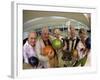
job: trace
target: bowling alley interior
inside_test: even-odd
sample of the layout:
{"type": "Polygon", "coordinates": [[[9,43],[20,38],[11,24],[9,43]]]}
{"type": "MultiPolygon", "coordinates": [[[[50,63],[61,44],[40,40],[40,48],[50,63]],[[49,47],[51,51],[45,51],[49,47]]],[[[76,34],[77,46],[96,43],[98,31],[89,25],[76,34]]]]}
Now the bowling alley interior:
{"type": "Polygon", "coordinates": [[[23,10],[23,61],[23,69],[37,69],[54,68],[59,68],[76,67],[82,67],[91,66],[91,54],[90,52],[91,48],[90,49],[91,40],[90,42],[91,36],[91,14],[89,13],[70,12],[66,12],[48,11],[29,10],[23,10]],[[47,53],[45,52],[48,50],[44,50],[45,48],[43,47],[42,49],[41,44],[43,44],[46,48],[45,41],[41,38],[44,36],[45,32],[48,33],[48,39],[50,38],[49,42],[51,47],[47,53]],[[30,40],[30,33],[35,33],[35,37],[34,46],[31,46],[31,44],[29,44],[29,41],[33,39],[32,37],[30,40]],[[75,39],[78,38],[78,42],[77,40],[73,42],[73,46],[71,46],[71,42],[70,37],[73,36],[74,34],[75,39]],[[28,54],[29,54],[33,55],[31,59],[28,54]],[[56,37],[58,34],[61,38],[56,37]],[[46,53],[46,55],[45,55],[41,53],[46,53]],[[27,46],[26,42],[28,42],[28,44],[27,46]],[[38,41],[42,40],[41,42],[38,41]],[[88,39],[86,38],[89,37],[88,39]],[[84,37],[85,35],[85,39],[84,37]],[[35,53],[35,57],[34,55],[35,53]],[[45,60],[42,60],[43,59],[45,60]]]}

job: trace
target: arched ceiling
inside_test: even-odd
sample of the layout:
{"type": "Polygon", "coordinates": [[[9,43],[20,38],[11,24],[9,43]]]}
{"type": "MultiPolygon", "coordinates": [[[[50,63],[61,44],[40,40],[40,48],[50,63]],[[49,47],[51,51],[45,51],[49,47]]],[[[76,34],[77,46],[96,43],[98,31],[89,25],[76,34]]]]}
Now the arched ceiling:
{"type": "Polygon", "coordinates": [[[27,10],[23,10],[23,23],[25,28],[27,28],[29,26],[34,26],[40,24],[38,25],[45,24],[43,25],[48,25],[53,24],[51,25],[58,24],[63,24],[66,20],[67,22],[67,17],[69,19],[73,19],[78,21],[88,26],[89,28],[90,26],[90,19],[89,15],[91,14],[87,14],[88,16],[88,20],[87,18],[83,13],[79,13],[67,12],[54,12],[48,11],[50,12],[46,11],[35,11],[27,10]],[[59,17],[56,17],[57,16],[59,17]],[[30,24],[27,24],[28,23],[30,24]]]}

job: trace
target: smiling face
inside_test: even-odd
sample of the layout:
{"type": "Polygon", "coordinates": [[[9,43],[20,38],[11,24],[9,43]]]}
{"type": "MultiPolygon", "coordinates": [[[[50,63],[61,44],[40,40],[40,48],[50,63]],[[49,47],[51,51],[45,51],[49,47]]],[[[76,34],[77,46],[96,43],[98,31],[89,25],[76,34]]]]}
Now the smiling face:
{"type": "Polygon", "coordinates": [[[86,35],[85,33],[83,33],[79,34],[79,35],[82,40],[84,40],[84,39],[86,35]]]}
{"type": "Polygon", "coordinates": [[[32,33],[29,33],[28,39],[28,43],[32,46],[35,46],[36,40],[36,33],[34,32],[30,32],[32,33]]]}
{"type": "Polygon", "coordinates": [[[81,40],[85,40],[85,39],[87,35],[87,34],[86,30],[82,28],[81,30],[80,28],[79,35],[81,39],[81,40]]]}
{"type": "Polygon", "coordinates": [[[43,40],[48,40],[49,38],[49,33],[48,32],[44,32],[43,34],[42,32],[42,36],[43,40]]]}
{"type": "Polygon", "coordinates": [[[76,31],[74,27],[70,27],[70,34],[73,39],[76,35],[76,31]]]}
{"type": "Polygon", "coordinates": [[[43,41],[44,40],[48,40],[49,38],[49,31],[47,27],[44,27],[42,30],[42,35],[41,33],[42,36],[43,41]]]}
{"type": "Polygon", "coordinates": [[[61,33],[60,29],[57,28],[53,30],[55,31],[53,32],[55,37],[59,39],[61,33]]]}

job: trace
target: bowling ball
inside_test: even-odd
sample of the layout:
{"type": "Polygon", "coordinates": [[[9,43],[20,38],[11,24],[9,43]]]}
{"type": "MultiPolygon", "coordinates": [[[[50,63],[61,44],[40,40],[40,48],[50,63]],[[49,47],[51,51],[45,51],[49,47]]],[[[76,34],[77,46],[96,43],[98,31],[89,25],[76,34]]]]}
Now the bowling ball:
{"type": "Polygon", "coordinates": [[[32,56],[32,58],[31,56],[28,60],[30,65],[31,63],[31,66],[35,67],[36,66],[37,67],[39,62],[38,58],[32,56]]]}
{"type": "Polygon", "coordinates": [[[49,55],[47,54],[51,52],[49,51],[53,52],[52,51],[54,52],[53,48],[51,46],[47,46],[43,48],[43,54],[44,56],[49,55]]]}
{"type": "Polygon", "coordinates": [[[52,45],[54,49],[60,49],[62,47],[62,43],[61,40],[57,39],[55,39],[52,41],[52,45]]]}
{"type": "Polygon", "coordinates": [[[77,61],[76,62],[73,66],[75,67],[80,65],[83,66],[86,64],[87,59],[87,55],[85,56],[81,59],[80,59],[77,61]]]}
{"type": "Polygon", "coordinates": [[[78,56],[78,52],[75,48],[72,52],[73,57],[77,58],[78,56]]]}

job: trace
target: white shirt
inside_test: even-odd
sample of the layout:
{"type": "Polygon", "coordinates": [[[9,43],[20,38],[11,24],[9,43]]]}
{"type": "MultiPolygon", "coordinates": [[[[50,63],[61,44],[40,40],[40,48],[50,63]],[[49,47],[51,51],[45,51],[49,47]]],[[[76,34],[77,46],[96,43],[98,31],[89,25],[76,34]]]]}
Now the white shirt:
{"type": "Polygon", "coordinates": [[[84,57],[85,55],[83,53],[82,49],[85,49],[85,47],[81,41],[79,41],[77,48],[79,57],[80,59],[84,57]]]}
{"type": "MultiPolygon", "coordinates": [[[[72,48],[72,43],[73,41],[71,40],[69,40],[69,50],[70,52],[73,48],[74,50],[75,44],[76,46],[76,41],[77,37],[75,36],[73,39],[74,41],[73,46],[72,48]]],[[[69,39],[70,39],[70,38],[69,37],[69,39]]]]}
{"type": "MultiPolygon", "coordinates": [[[[79,59],[81,59],[87,54],[83,53],[83,51],[81,51],[82,48],[85,49],[85,47],[81,41],[78,43],[77,49],[78,51],[79,59]]],[[[89,51],[86,63],[85,62],[85,66],[90,66],[91,64],[91,58],[90,51],[89,51]]]]}
{"type": "Polygon", "coordinates": [[[39,61],[40,59],[40,64],[45,67],[46,67],[46,68],[50,66],[49,63],[49,58],[46,56],[42,55],[42,50],[45,46],[43,40],[41,38],[37,40],[36,45],[36,51],[39,61]]]}
{"type": "Polygon", "coordinates": [[[37,57],[36,54],[35,50],[28,42],[27,40],[25,44],[24,43],[23,52],[24,62],[27,63],[28,63],[28,58],[33,57],[31,56],[37,57]]]}

